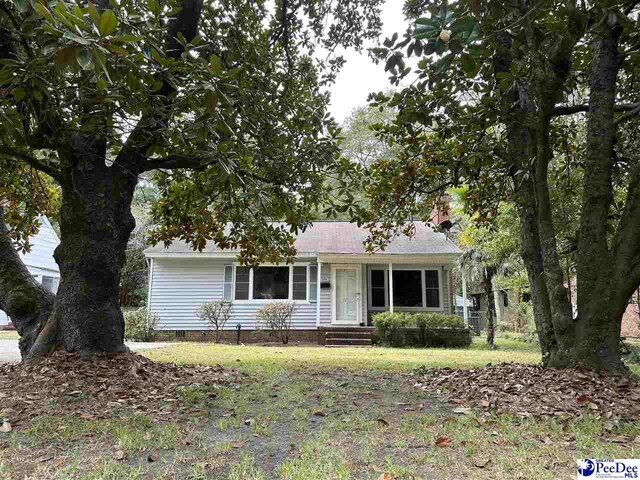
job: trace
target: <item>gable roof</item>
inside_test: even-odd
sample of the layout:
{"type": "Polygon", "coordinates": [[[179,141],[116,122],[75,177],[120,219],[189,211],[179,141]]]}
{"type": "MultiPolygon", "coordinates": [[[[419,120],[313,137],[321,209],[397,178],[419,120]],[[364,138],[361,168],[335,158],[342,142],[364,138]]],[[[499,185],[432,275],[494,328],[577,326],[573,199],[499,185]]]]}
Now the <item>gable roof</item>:
{"type": "MultiPolygon", "coordinates": [[[[368,254],[363,247],[369,232],[353,223],[345,221],[317,221],[304,232],[296,238],[295,247],[299,254],[368,254]]],[[[415,222],[415,235],[411,238],[401,235],[393,239],[383,252],[374,252],[374,255],[420,254],[457,255],[461,253],[457,246],[443,234],[434,232],[432,228],[423,222],[415,222]]],[[[188,244],[182,241],[176,240],[166,249],[162,243],[144,250],[147,256],[156,256],[166,254],[180,254],[195,253],[188,244]]],[[[209,253],[233,253],[233,250],[221,250],[210,241],[202,252],[209,253]]]]}

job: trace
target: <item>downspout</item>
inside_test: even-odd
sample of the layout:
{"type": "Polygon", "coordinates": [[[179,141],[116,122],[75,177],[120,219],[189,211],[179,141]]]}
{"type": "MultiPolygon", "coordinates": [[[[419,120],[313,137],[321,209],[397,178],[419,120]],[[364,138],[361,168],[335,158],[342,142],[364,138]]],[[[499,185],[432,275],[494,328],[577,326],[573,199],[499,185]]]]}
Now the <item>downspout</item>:
{"type": "Polygon", "coordinates": [[[320,304],[321,298],[320,300],[321,292],[321,274],[322,264],[318,255],[317,260],[317,277],[316,281],[317,285],[316,286],[317,290],[316,297],[316,325],[318,329],[320,326],[320,304]]]}
{"type": "Polygon", "coordinates": [[[147,312],[150,312],[150,308],[152,288],[153,278],[153,273],[154,263],[153,258],[149,258],[147,259],[148,263],[148,282],[147,305],[147,312]]]}

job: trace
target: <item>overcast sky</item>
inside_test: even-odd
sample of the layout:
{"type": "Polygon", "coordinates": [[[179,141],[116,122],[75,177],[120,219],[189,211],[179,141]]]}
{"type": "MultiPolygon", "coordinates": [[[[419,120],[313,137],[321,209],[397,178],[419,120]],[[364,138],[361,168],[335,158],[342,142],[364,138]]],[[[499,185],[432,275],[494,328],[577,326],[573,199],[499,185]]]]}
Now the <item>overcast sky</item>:
{"type": "MultiPolygon", "coordinates": [[[[331,112],[338,122],[342,122],[356,106],[366,105],[368,94],[372,92],[376,92],[392,88],[382,63],[377,65],[370,59],[366,51],[359,53],[350,50],[343,55],[347,61],[331,90],[331,112]]],[[[397,32],[401,35],[406,29],[407,25],[402,13],[402,0],[387,0],[382,12],[383,26],[381,40],[397,32]]],[[[368,49],[376,44],[370,43],[367,47],[368,49]]]]}

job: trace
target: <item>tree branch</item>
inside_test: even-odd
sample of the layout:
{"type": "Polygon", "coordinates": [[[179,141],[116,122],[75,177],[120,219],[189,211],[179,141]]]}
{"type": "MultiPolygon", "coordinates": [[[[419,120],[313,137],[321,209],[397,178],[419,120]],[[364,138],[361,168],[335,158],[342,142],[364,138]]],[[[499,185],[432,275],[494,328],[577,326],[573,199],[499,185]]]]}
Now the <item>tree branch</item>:
{"type": "Polygon", "coordinates": [[[23,161],[35,169],[44,173],[61,183],[63,175],[62,172],[53,166],[43,162],[34,156],[11,148],[6,146],[0,145],[0,155],[7,157],[15,158],[23,161]]]}
{"type": "MultiPolygon", "coordinates": [[[[177,90],[168,82],[164,78],[160,78],[163,84],[159,91],[155,93],[154,97],[164,99],[162,106],[148,114],[143,115],[133,130],[116,158],[116,162],[122,165],[127,165],[129,169],[144,171],[160,167],[152,166],[145,153],[153,143],[156,133],[160,129],[166,124],[173,100],[169,96],[177,90]]],[[[185,49],[177,38],[181,35],[188,43],[196,36],[201,15],[202,7],[202,0],[182,0],[182,7],[173,20],[169,21],[165,46],[167,57],[178,59],[185,49]]]]}
{"type": "Polygon", "coordinates": [[[214,159],[204,159],[200,157],[195,157],[180,155],[171,155],[167,157],[155,159],[149,159],[143,167],[143,171],[147,171],[157,169],[178,169],[185,168],[200,169],[218,162],[214,159]]]}
{"type": "Polygon", "coordinates": [[[640,114],[640,104],[638,104],[638,106],[622,115],[614,122],[614,125],[618,125],[626,121],[639,114],[640,114]]]}
{"type": "MultiPolygon", "coordinates": [[[[559,116],[570,115],[582,112],[589,112],[590,104],[580,104],[578,105],[558,105],[553,109],[552,116],[559,116]]],[[[619,104],[614,106],[614,111],[628,111],[633,110],[640,107],[640,103],[633,103],[629,104],[619,104]]]]}

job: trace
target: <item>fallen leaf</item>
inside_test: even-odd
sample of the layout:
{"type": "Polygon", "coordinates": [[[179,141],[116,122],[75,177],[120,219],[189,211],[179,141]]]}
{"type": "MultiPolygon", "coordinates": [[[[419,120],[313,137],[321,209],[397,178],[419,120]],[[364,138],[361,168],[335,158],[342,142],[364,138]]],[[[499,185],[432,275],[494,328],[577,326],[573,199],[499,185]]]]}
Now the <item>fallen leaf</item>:
{"type": "Polygon", "coordinates": [[[486,467],[490,462],[491,464],[491,459],[489,458],[485,459],[477,460],[474,462],[474,466],[475,466],[478,468],[482,468],[486,467]]]}
{"type": "Polygon", "coordinates": [[[469,408],[460,407],[458,408],[453,409],[453,412],[457,414],[462,414],[467,415],[471,413],[471,409],[469,408]]]}
{"type": "Polygon", "coordinates": [[[382,473],[378,478],[377,480],[393,480],[395,477],[392,475],[388,473],[382,473]]]}
{"type": "Polygon", "coordinates": [[[254,425],[255,421],[253,418],[248,418],[250,419],[245,419],[244,424],[248,426],[254,425]]]}
{"type": "Polygon", "coordinates": [[[52,460],[55,457],[52,455],[44,455],[39,457],[34,461],[42,463],[52,460]]]}
{"type": "Polygon", "coordinates": [[[480,401],[480,405],[485,408],[489,407],[490,406],[490,402],[487,400],[484,399],[480,401]]]}
{"type": "Polygon", "coordinates": [[[4,421],[0,427],[0,432],[4,433],[8,433],[12,431],[12,425],[8,421],[4,421]]]}
{"type": "Polygon", "coordinates": [[[451,442],[449,438],[447,437],[442,436],[437,438],[435,442],[435,446],[439,448],[446,448],[451,446],[451,442]]]}
{"type": "Polygon", "coordinates": [[[317,411],[313,413],[313,416],[321,417],[325,417],[328,415],[325,412],[321,411],[317,411]]]}
{"type": "Polygon", "coordinates": [[[456,398],[452,399],[451,398],[451,402],[460,405],[465,403],[465,400],[456,398]]]}
{"type": "Polygon", "coordinates": [[[384,427],[388,427],[389,426],[389,422],[382,418],[378,418],[377,420],[377,424],[380,426],[384,427]]]}
{"type": "Polygon", "coordinates": [[[114,453],[113,458],[116,460],[122,460],[125,458],[125,454],[124,451],[120,450],[119,450],[114,453]]]}
{"type": "Polygon", "coordinates": [[[157,462],[160,458],[159,454],[158,454],[154,452],[149,455],[147,459],[148,462],[151,463],[157,462]]]}
{"type": "Polygon", "coordinates": [[[591,401],[591,397],[589,395],[583,394],[577,397],[576,398],[576,403],[580,404],[578,405],[583,405],[591,401]]]}

